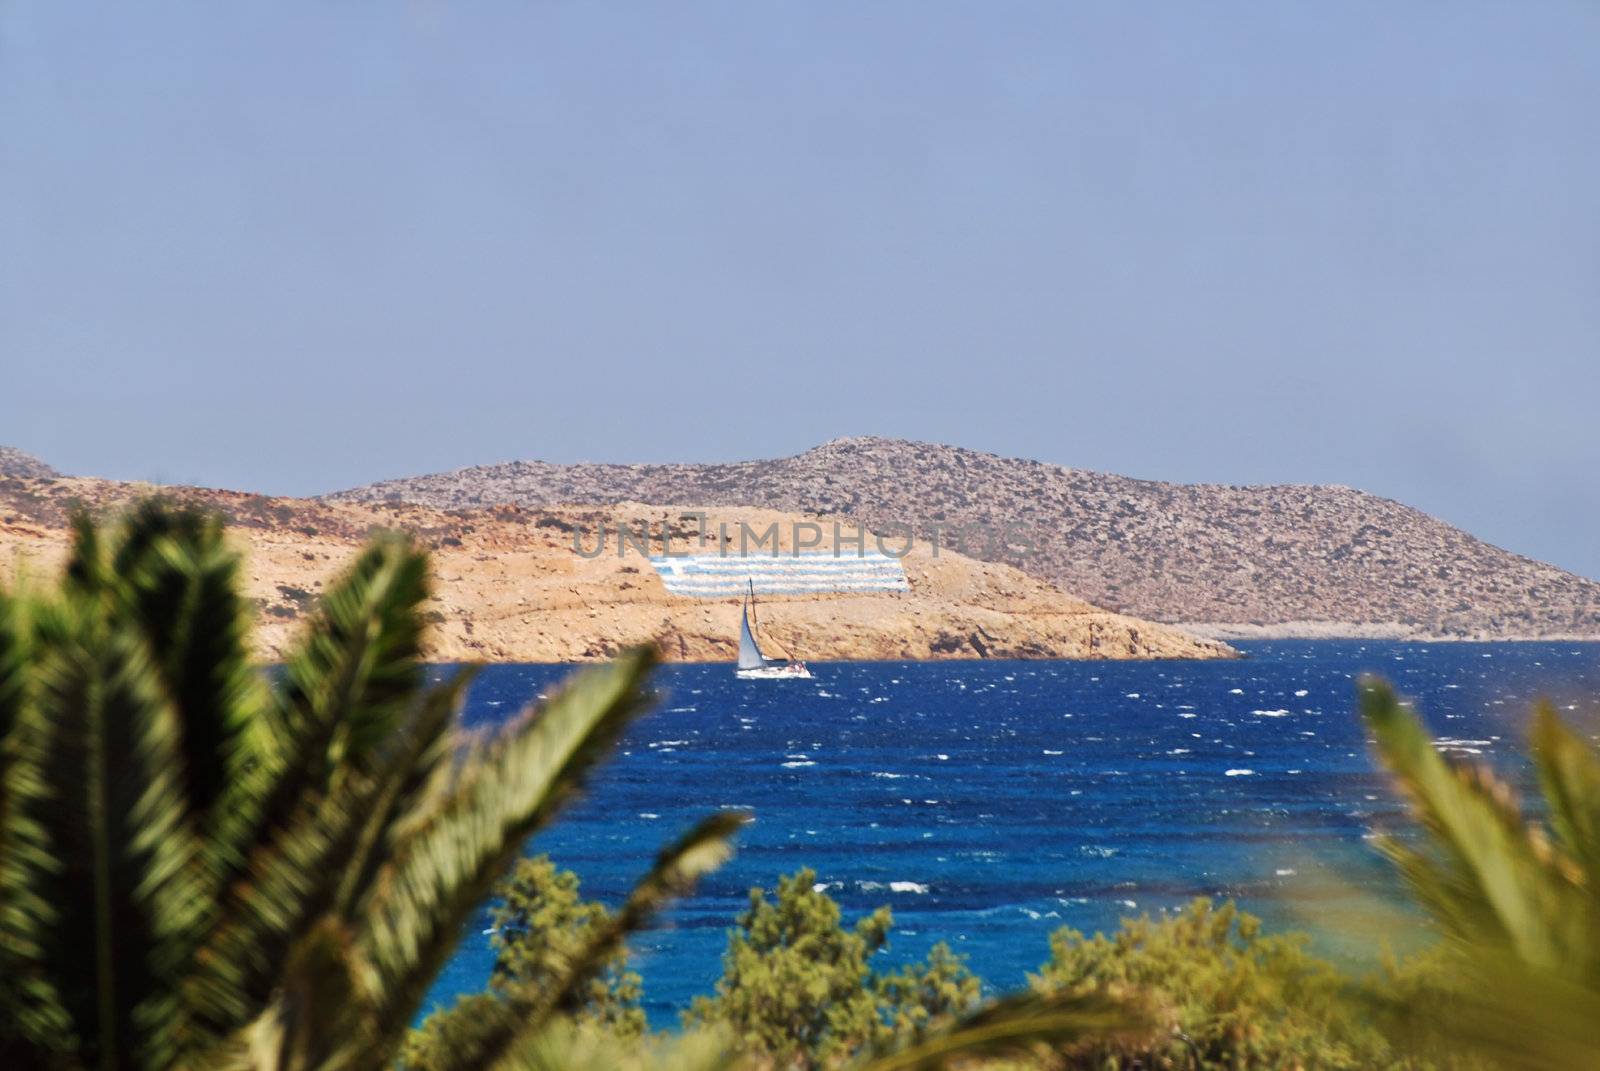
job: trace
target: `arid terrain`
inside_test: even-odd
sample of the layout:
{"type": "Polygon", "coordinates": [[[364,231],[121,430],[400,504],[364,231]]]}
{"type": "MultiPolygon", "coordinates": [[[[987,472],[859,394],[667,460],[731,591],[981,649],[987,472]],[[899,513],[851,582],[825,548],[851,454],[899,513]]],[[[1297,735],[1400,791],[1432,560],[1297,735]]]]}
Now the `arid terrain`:
{"type": "MultiPolygon", "coordinates": [[[[681,519],[682,509],[633,503],[615,506],[446,508],[379,502],[299,500],[187,488],[159,488],[163,496],[224,513],[245,556],[244,579],[260,607],[260,641],[266,658],[281,653],[301,618],[373,530],[406,530],[433,550],[430,657],[440,660],[564,662],[601,659],[628,645],[656,641],[670,660],[731,661],[736,649],[740,601],[671,596],[643,554],[584,556],[574,550],[574,536],[607,526],[647,518],[666,523],[679,553],[694,526],[681,519]]],[[[1065,658],[1211,658],[1232,656],[1231,648],[1175,629],[1098,609],[1012,567],[918,548],[904,560],[909,592],[772,598],[762,602],[760,622],[770,653],[812,659],[1065,658]]],[[[102,480],[0,475],[0,581],[7,587],[53,578],[67,552],[69,516],[78,508],[106,514],[157,488],[102,480]]],[[[710,508],[709,525],[747,523],[759,531],[777,521],[785,551],[793,516],[754,509],[710,508]]]]}
{"type": "Polygon", "coordinates": [[[961,540],[961,549],[973,556],[1009,564],[1100,606],[1221,636],[1374,636],[1502,639],[1600,637],[1600,583],[1493,546],[1409,506],[1346,487],[1189,485],[1148,481],[991,455],[949,446],[870,438],[839,439],[793,457],[730,464],[564,465],[520,461],[373,484],[331,496],[342,501],[402,501],[442,507],[652,502],[673,505],[745,506],[837,516],[882,532],[910,527],[926,538],[936,529],[989,533],[961,540]]]}

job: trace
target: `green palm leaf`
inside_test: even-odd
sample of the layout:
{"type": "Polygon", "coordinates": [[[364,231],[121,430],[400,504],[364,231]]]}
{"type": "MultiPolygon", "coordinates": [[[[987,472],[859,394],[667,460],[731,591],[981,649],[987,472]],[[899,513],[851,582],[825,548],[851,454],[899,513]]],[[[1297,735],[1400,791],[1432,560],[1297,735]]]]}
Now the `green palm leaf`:
{"type": "Polygon", "coordinates": [[[733,853],[732,837],[751,819],[745,812],[724,811],[706,818],[659,855],[651,869],[636,885],[622,908],[563,965],[555,968],[555,975],[546,985],[512,990],[503,1000],[484,1004],[453,1040],[452,1071],[490,1071],[534,1043],[550,1026],[554,1011],[569,1005],[576,991],[608,963],[629,935],[641,929],[671,900],[687,893],[700,878],[722,865],[733,853]]]}
{"type": "Polygon", "coordinates": [[[47,1053],[66,1049],[70,1021],[45,966],[42,936],[56,923],[56,910],[41,892],[38,876],[49,872],[54,862],[37,817],[46,794],[40,768],[49,725],[41,723],[29,698],[28,673],[33,648],[28,608],[22,601],[0,595],[0,1054],[5,1063],[23,1066],[47,1062],[47,1053]]]}
{"type": "Polygon", "coordinates": [[[1470,1053],[1496,1067],[1541,1069],[1591,1066],[1600,1039],[1600,899],[1593,877],[1600,830],[1600,773],[1594,752],[1545,708],[1538,712],[1532,738],[1549,817],[1560,841],[1553,844],[1541,825],[1522,822],[1505,786],[1486,770],[1452,766],[1438,754],[1417,718],[1382,684],[1363,682],[1362,705],[1379,753],[1411,800],[1429,838],[1419,847],[1390,838],[1382,843],[1416,895],[1450,937],[1452,975],[1449,986],[1431,993],[1422,1012],[1376,994],[1370,999],[1395,1024],[1390,1033],[1410,1049],[1470,1053]]]}
{"type": "Polygon", "coordinates": [[[1151,1028],[1147,1014],[1131,1003],[1097,993],[1082,994],[1066,993],[1050,995],[1026,994],[995,1001],[944,1030],[897,1050],[870,1055],[851,1065],[854,1071],[934,1071],[957,1061],[1026,1056],[1042,1050],[1052,1052],[1089,1040],[1139,1033],[1151,1028]]]}
{"type": "Polygon", "coordinates": [[[1429,856],[1387,841],[1387,849],[1421,899],[1440,915],[1456,939],[1491,940],[1509,947],[1523,963],[1558,970],[1571,947],[1582,947],[1592,932],[1591,909],[1549,853],[1538,852],[1505,787],[1485,771],[1454,767],[1439,754],[1422,725],[1385,684],[1367,680],[1361,690],[1362,712],[1374,735],[1378,753],[1393,774],[1431,837],[1437,854],[1429,856]]]}
{"type": "Polygon", "coordinates": [[[1589,744],[1562,723],[1549,703],[1541,703],[1536,711],[1531,737],[1534,758],[1549,811],[1549,820],[1559,838],[1562,850],[1584,870],[1586,884],[1592,890],[1600,890],[1600,758],[1589,744]]]}
{"type": "Polygon", "coordinates": [[[425,556],[400,537],[389,537],[374,542],[324,598],[303,640],[286,662],[281,697],[274,717],[280,762],[264,816],[268,823],[283,821],[297,800],[325,793],[343,763],[354,771],[367,771],[375,748],[388,738],[424,680],[420,660],[421,619],[418,609],[427,596],[425,556]]]}
{"type": "Polygon", "coordinates": [[[647,704],[644,679],[655,660],[650,650],[635,650],[606,666],[582,672],[542,707],[525,714],[463,758],[459,780],[431,816],[404,841],[375,877],[371,895],[359,906],[359,943],[375,968],[383,990],[380,1020],[386,1031],[411,1019],[430,981],[451,953],[468,918],[520,851],[524,840],[551,819],[559,807],[579,788],[582,778],[610,749],[629,721],[647,704]]]}
{"type": "Polygon", "coordinates": [[[93,1061],[104,1067],[167,1067],[180,1051],[187,1016],[173,986],[204,925],[204,886],[199,879],[200,842],[189,822],[178,771],[182,731],[178,716],[162,694],[155,668],[138,639],[119,632],[106,635],[94,600],[87,598],[52,607],[41,616],[36,699],[41,723],[49,726],[38,768],[45,789],[31,809],[50,855],[48,865],[33,867],[26,881],[55,911],[41,938],[43,968],[55,979],[83,979],[87,984],[58,988],[78,1044],[93,1061]]]}
{"type": "Polygon", "coordinates": [[[418,823],[423,822],[441,797],[453,771],[452,727],[466,692],[477,675],[475,667],[457,672],[450,680],[426,692],[408,723],[399,729],[387,745],[376,776],[370,778],[361,806],[366,816],[350,856],[344,862],[345,875],[333,909],[342,916],[349,917],[369,891],[380,865],[418,823]]]}
{"type": "Polygon", "coordinates": [[[111,554],[113,583],[122,610],[148,641],[162,686],[182,722],[183,771],[191,812],[207,839],[208,852],[219,887],[234,879],[242,862],[259,792],[256,773],[263,759],[266,692],[249,648],[250,606],[238,590],[238,557],[225,546],[220,520],[194,512],[169,509],[155,501],[137,507],[120,528],[111,554]]]}

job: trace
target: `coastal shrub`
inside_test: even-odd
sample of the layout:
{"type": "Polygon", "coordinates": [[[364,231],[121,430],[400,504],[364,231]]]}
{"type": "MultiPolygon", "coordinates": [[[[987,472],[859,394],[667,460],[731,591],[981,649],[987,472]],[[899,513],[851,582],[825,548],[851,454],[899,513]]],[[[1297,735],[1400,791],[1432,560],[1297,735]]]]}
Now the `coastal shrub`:
{"type": "MultiPolygon", "coordinates": [[[[318,604],[280,671],[266,677],[252,663],[250,607],[218,519],[147,501],[115,525],[80,519],[58,589],[0,597],[0,1066],[22,1068],[169,1069],[219,1066],[352,1071],[390,1066],[431,981],[450,956],[465,924],[532,833],[548,823],[647,701],[643,681],[654,659],[642,650],[579,676],[546,703],[485,737],[459,738],[454,716],[473,674],[463,670],[432,684],[420,658],[427,558],[402,536],[376,538],[318,604]]],[[[742,815],[719,812],[665,851],[617,914],[596,925],[536,987],[509,986],[496,1007],[462,1021],[446,1068],[490,1068],[531,1041],[657,906],[724,859],[742,815]]]]}
{"type": "Polygon", "coordinates": [[[751,889],[748,909],[739,916],[724,956],[724,971],[713,996],[697,998],[685,1018],[686,1025],[716,1024],[725,1027],[749,1049],[784,1067],[826,1066],[867,1048],[912,1044],[978,1006],[981,982],[943,943],[935,947],[926,961],[889,973],[876,972],[869,960],[886,947],[893,920],[889,907],[881,907],[846,927],[838,904],[816,883],[814,871],[804,869],[779,879],[774,899],[761,888],[751,889]]]}
{"type": "MultiPolygon", "coordinates": [[[[804,871],[781,880],[775,902],[757,888],[731,936],[726,973],[714,997],[699,999],[684,1017],[684,1032],[672,1038],[648,1032],[638,1006],[640,984],[620,951],[589,975],[587,986],[565,990],[564,1015],[518,1052],[511,1066],[525,1068],[577,1067],[687,1069],[701,1067],[750,1069],[832,1067],[860,1071],[910,1071],[948,1066],[992,1068],[1035,1052],[1068,1051],[1090,1037],[1124,1034],[1144,1023],[1133,1003],[1095,994],[1026,995],[984,1003],[979,981],[947,946],[937,945],[925,960],[885,973],[871,970],[870,957],[885,946],[891,919],[885,907],[845,928],[837,904],[814,886],[814,874],[804,871]]],[[[503,1015],[505,994],[540,988],[592,931],[611,925],[606,907],[580,899],[577,877],[541,858],[523,861],[499,890],[505,902],[494,909],[496,962],[487,991],[467,996],[429,1017],[408,1041],[400,1066],[410,1071],[452,1068],[476,1033],[478,1017],[503,1015]]]]}
{"type": "MultiPolygon", "coordinates": [[[[545,856],[520,859],[509,876],[495,888],[496,905],[492,910],[491,945],[496,954],[488,992],[461,997],[452,1007],[432,1013],[407,1041],[402,1063],[415,1071],[429,1071],[447,1067],[468,1024],[510,993],[547,989],[560,983],[570,965],[597,936],[615,921],[605,905],[580,899],[577,875],[557,867],[545,856]]],[[[582,985],[570,988],[558,1010],[576,1022],[592,1024],[616,1042],[640,1036],[647,1026],[640,1006],[641,978],[627,969],[627,947],[619,945],[582,985]]]]}
{"type": "Polygon", "coordinates": [[[1474,1053],[1491,1066],[1535,1070],[1595,1066],[1600,1047],[1600,757],[1591,743],[1567,726],[1547,703],[1536,708],[1530,735],[1531,755],[1541,794],[1536,818],[1523,813],[1510,786],[1486,767],[1442,756],[1415,713],[1384,683],[1370,679],[1362,684],[1362,711],[1378,754],[1409,802],[1417,824],[1413,837],[1388,836],[1378,842],[1446,939],[1448,986],[1424,987],[1427,1000],[1383,1000],[1396,1041],[1408,1047],[1474,1053]]]}
{"type": "Polygon", "coordinates": [[[1308,953],[1304,934],[1266,935],[1258,919],[1228,904],[1198,898],[1178,913],[1156,919],[1127,919],[1114,934],[1088,936],[1066,927],[1051,937],[1051,957],[1029,981],[1039,991],[1138,995],[1149,1002],[1160,1028],[1150,1038],[1136,1042],[1112,1041],[1091,1045],[1071,1066],[1230,1069],[1248,1068],[1357,1069],[1395,1066],[1398,1060],[1381,1034],[1371,1027],[1345,976],[1332,965],[1308,953]]]}

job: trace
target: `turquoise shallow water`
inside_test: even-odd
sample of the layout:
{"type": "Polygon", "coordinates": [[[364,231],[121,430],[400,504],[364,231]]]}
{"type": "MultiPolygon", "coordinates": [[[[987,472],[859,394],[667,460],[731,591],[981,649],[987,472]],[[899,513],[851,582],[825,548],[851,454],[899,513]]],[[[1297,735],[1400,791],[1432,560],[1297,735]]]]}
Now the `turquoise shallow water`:
{"type": "MultiPolygon", "coordinates": [[[[717,978],[727,930],[751,887],[809,865],[851,916],[887,902],[896,914],[890,959],[916,958],[946,939],[996,988],[1016,986],[1048,956],[1048,936],[1055,928],[1106,929],[1126,915],[1176,906],[1197,895],[1235,897],[1273,923],[1314,927],[1360,896],[1392,894],[1393,883],[1363,837],[1397,818],[1398,807],[1373,769],[1351,702],[1357,675],[1380,672],[1417,699],[1444,748],[1512,766],[1531,700],[1546,695],[1592,731],[1600,687],[1600,644],[1392,644],[1317,641],[1242,644],[1246,660],[1202,663],[1006,662],[813,664],[813,681],[737,682],[728,666],[674,666],[659,674],[665,700],[631,730],[616,758],[593,779],[589,793],[531,847],[579,873],[585,896],[616,904],[659,848],[711,808],[739,805],[757,813],[735,860],[633,945],[651,1019],[662,1026],[717,978]]],[[[470,725],[492,725],[571,672],[567,666],[493,666],[480,678],[463,718],[470,725]]],[[[430,1006],[483,986],[491,963],[485,917],[474,925],[430,998],[430,1006]]]]}

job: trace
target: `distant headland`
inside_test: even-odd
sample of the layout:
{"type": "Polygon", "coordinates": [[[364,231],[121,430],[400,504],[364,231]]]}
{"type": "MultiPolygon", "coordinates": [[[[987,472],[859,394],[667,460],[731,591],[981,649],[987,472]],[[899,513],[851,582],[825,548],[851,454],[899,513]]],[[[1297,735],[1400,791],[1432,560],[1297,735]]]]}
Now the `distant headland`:
{"type": "Polygon", "coordinates": [[[992,658],[1198,659],[1234,657],[1228,645],[1168,626],[1102,610],[1010,566],[976,560],[951,549],[884,539],[854,524],[840,525],[839,557],[819,564],[812,518],[760,509],[716,507],[700,510],[654,505],[440,508],[398,503],[274,498],[238,492],[50,476],[0,475],[0,584],[51,575],[65,559],[73,510],[112,511],[153,493],[224,514],[245,553],[244,586],[257,603],[264,657],[281,655],[306,611],[374,529],[405,529],[432,549],[434,578],[427,655],[438,661],[571,662],[605,659],[632,645],[655,641],[669,661],[733,661],[739,637],[740,595],[752,577],[762,592],[762,636],[782,654],[812,661],[992,658]]]}
{"type": "Polygon", "coordinates": [[[1008,564],[1099,606],[1224,637],[1363,637],[1473,639],[1600,638],[1600,583],[1491,545],[1412,507],[1346,487],[1319,485],[1231,486],[1157,482],[998,456],[946,445],[877,438],[845,438],[791,457],[726,464],[555,464],[519,461],[371,484],[330,496],[344,501],[399,501],[443,507],[651,502],[666,505],[747,506],[850,520],[875,530],[1008,532],[1006,541],[968,540],[959,548],[974,557],[1008,564]]]}

